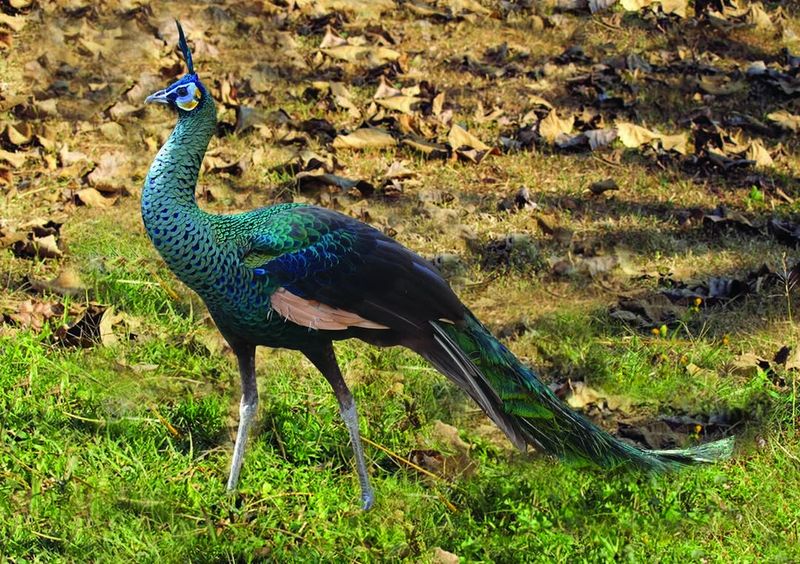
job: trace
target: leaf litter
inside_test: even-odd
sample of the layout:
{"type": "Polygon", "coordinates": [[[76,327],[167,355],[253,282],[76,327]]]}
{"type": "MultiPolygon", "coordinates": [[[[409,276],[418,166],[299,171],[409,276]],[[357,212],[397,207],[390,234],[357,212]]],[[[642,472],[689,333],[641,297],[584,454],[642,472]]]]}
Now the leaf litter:
{"type": "MultiPolygon", "coordinates": [[[[214,23],[251,30],[253,42],[274,46],[282,60],[243,64],[211,87],[221,104],[222,134],[246,138],[248,145],[282,144],[295,153],[287,167],[300,198],[364,213],[363,200],[378,194],[397,202],[414,183],[415,158],[457,160],[464,165],[487,167],[487,157],[502,151],[611,152],[623,147],[658,166],[675,164],[694,173],[734,175],[745,169],[774,170],[782,165],[783,151],[768,139],[770,130],[786,136],[797,131],[795,96],[799,92],[797,64],[773,57],[743,72],[730,71],[702,53],[661,52],[627,53],[616,61],[576,44],[544,60],[523,49],[502,42],[481,53],[438,59],[408,42],[383,19],[397,11],[424,20],[448,33],[461,23],[524,16],[533,29],[569,29],[577,16],[558,14],[544,17],[525,9],[524,3],[501,3],[500,8],[466,0],[394,3],[344,0],[249,7],[247,17],[239,14],[234,3],[221,6],[214,23]],[[637,109],[646,83],[684,88],[704,104],[757,92],[779,100],[784,109],[766,114],[766,129],[749,115],[736,126],[727,121],[693,119],[668,126],[642,119],[637,109]],[[414,58],[458,66],[498,87],[508,80],[526,81],[527,108],[480,99],[471,107],[448,85],[420,72],[414,58]],[[351,178],[336,160],[338,151],[368,150],[406,161],[367,178],[351,178]],[[286,119],[272,120],[267,116],[275,101],[273,80],[289,76],[298,77],[297,101],[314,101],[310,110],[283,112],[286,119]],[[281,32],[268,33],[254,23],[272,17],[281,22],[281,32]],[[675,79],[683,74],[690,78],[684,86],[675,79]]],[[[58,45],[47,57],[32,57],[28,68],[37,95],[20,98],[0,90],[0,103],[11,119],[1,128],[0,185],[24,190],[17,177],[35,180],[43,171],[52,170],[70,185],[55,203],[40,200],[48,211],[71,210],[75,202],[101,210],[135,194],[145,162],[122,151],[126,135],[144,139],[151,150],[163,141],[164,127],[151,127],[151,110],[141,109],[141,99],[179,71],[172,22],[135,7],[120,6],[112,19],[107,7],[57,7],[54,24],[43,31],[44,43],[58,45]],[[123,67],[141,58],[158,71],[126,79],[100,72],[108,53],[121,53],[123,67]],[[47,128],[56,121],[75,125],[76,138],[47,128]],[[113,23],[121,12],[129,18],[125,24],[113,23]],[[91,145],[101,138],[102,151],[91,145]]],[[[680,308],[699,298],[710,307],[774,283],[773,273],[671,285],[660,314],[682,315],[680,308]]],[[[60,224],[0,223],[0,244],[21,258],[54,261],[69,253],[60,238],[60,224]]],[[[543,263],[542,242],[527,233],[511,232],[483,244],[487,269],[543,263]]],[[[721,209],[702,214],[700,221],[711,229],[730,228],[769,234],[785,244],[797,245],[799,229],[793,218],[775,217],[764,223],[721,209]]],[[[92,305],[61,329],[63,342],[75,347],[110,339],[108,329],[125,327],[117,312],[92,305]]],[[[781,33],[781,14],[757,4],[736,11],[722,5],[694,16],[717,27],[746,25],[767,32],[781,33]]],[[[203,172],[216,179],[245,178],[258,171],[264,157],[213,148],[203,172]]],[[[643,22],[668,26],[690,16],[683,1],[623,0],[620,4],[643,22]]],[[[197,58],[215,59],[226,51],[213,31],[208,10],[185,21],[197,58]]],[[[617,267],[615,256],[579,254],[555,262],[594,277],[617,267]]],[[[576,238],[570,229],[532,217],[531,227],[540,226],[550,244],[575,251],[576,238]]],[[[30,301],[21,319],[40,324],[64,314],[52,303],[30,301]]],[[[537,192],[519,190],[501,209],[518,214],[538,212],[537,192]]],[[[28,15],[2,16],[0,23],[9,42],[33,20],[28,15]]],[[[564,10],[593,13],[613,9],[614,1],[560,2],[564,10]]],[[[42,292],[81,291],[57,279],[33,286],[42,292]]],[[[583,184],[594,197],[614,190],[617,183],[611,180],[583,184]]],[[[438,261],[450,265],[458,262],[443,253],[438,261]]],[[[621,26],[612,13],[603,24],[621,26]]]]}

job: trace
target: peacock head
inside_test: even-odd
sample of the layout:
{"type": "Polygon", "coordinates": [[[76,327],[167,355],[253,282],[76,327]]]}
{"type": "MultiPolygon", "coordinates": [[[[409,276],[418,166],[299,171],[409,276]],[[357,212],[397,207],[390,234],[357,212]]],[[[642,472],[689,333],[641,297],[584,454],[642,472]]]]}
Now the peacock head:
{"type": "Polygon", "coordinates": [[[183,54],[187,69],[187,74],[167,87],[152,94],[145,99],[145,103],[157,103],[164,104],[176,109],[181,117],[188,117],[210,99],[208,92],[194,71],[191,53],[184,33],[180,23],[176,20],[179,36],[179,46],[183,54]]]}

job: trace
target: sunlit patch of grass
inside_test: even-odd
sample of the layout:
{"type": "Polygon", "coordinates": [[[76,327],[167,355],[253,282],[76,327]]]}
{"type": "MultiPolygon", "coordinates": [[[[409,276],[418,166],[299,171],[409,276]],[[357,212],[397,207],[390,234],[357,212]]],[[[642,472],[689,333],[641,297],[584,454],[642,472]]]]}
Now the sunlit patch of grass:
{"type": "MultiPolygon", "coordinates": [[[[742,275],[766,262],[774,268],[793,256],[768,236],[678,223],[675,213],[694,207],[708,211],[723,204],[761,218],[800,211],[795,185],[796,141],[789,135],[773,178],[795,202],[778,200],[767,186],[736,185],[719,175],[702,177],[628,149],[617,163],[606,153],[570,154],[545,146],[491,156],[479,165],[427,160],[409,149],[336,153],[339,174],[380,184],[388,165],[400,158],[416,173],[397,202],[374,197],[359,203],[378,227],[392,226],[399,241],[426,256],[449,251],[462,256],[466,279],[458,291],[466,304],[493,329],[521,321],[524,328],[505,343],[548,382],[572,380],[631,400],[630,417],[644,419],[673,414],[738,413],[736,452],[732,461],[660,478],[581,466],[514,451],[466,396],[415,355],[400,348],[379,350],[361,343],[336,343],[340,364],[358,402],[363,436],[383,448],[366,446],[379,503],[369,514],[358,511],[358,490],[348,438],[328,384],[298,352],[260,352],[258,370],[261,403],[237,494],[224,492],[237,416],[239,379],[233,358],[220,350],[202,303],[167,270],[143,233],[136,196],[148,158],[140,141],[166,125],[166,115],[149,110],[130,120],[130,155],[142,163],[132,174],[129,196],[107,210],[76,209],[64,226],[65,261],[16,259],[7,248],[0,251],[1,313],[13,312],[24,299],[62,300],[29,292],[27,279],[50,279],[67,261],[79,271],[91,298],[133,317],[138,325],[115,346],[77,350],[60,348],[51,337],[59,318],[40,332],[4,325],[0,330],[0,559],[69,561],[432,561],[435,546],[456,553],[465,561],[510,562],[799,561],[800,451],[795,371],[736,371],[731,365],[743,351],[770,358],[781,345],[797,345],[797,298],[779,289],[686,315],[680,324],[651,333],[626,328],[606,315],[619,296],[656,288],[659,273],[683,281],[742,275]],[[625,273],[561,276],[544,269],[511,268],[496,277],[465,242],[464,231],[474,231],[484,243],[518,232],[531,236],[542,259],[574,259],[574,250],[541,231],[539,215],[573,232],[573,241],[604,255],[625,251],[625,273]],[[450,479],[433,480],[400,461],[417,449],[439,449],[434,430],[437,419],[455,425],[470,448],[471,471],[450,479]],[[500,213],[496,204],[525,185],[539,208],[500,213]],[[598,199],[586,194],[589,183],[613,177],[621,190],[598,199]],[[424,210],[433,192],[453,197],[432,206],[454,212],[445,222],[424,210]]],[[[570,45],[580,45],[600,62],[606,56],[674,49],[685,30],[693,49],[715,39],[704,25],[688,30],[674,23],[657,34],[652,21],[626,13],[618,31],[606,28],[601,16],[564,15],[560,26],[534,29],[528,13],[512,25],[488,16],[445,27],[402,13],[399,50],[409,53],[408,73],[395,79],[400,86],[427,80],[443,93],[455,119],[488,144],[513,131],[515,118],[530,110],[529,95],[539,67],[570,45]],[[513,52],[530,51],[516,80],[492,80],[463,71],[457,60],[466,53],[476,58],[505,41],[513,52]],[[509,124],[477,120],[478,100],[487,111],[502,106],[509,124]]],[[[214,139],[211,144],[241,157],[263,148],[263,160],[237,177],[203,173],[201,186],[226,187],[231,194],[201,206],[217,213],[302,195],[293,184],[293,175],[276,169],[292,152],[253,131],[214,139]]],[[[325,117],[342,130],[363,125],[345,112],[327,112],[301,94],[318,69],[296,77],[279,70],[257,111],[281,108],[296,120],[325,117]]],[[[676,132],[688,109],[707,104],[688,91],[640,80],[636,119],[665,132],[676,132]]],[[[2,220],[33,218],[76,186],[76,178],[56,178],[47,171],[1,202],[2,220]]],[[[203,77],[243,76],[261,54],[243,33],[216,57],[203,55],[203,77]]],[[[737,56],[719,63],[729,69],[749,64],[748,45],[780,58],[778,40],[744,29],[724,36],[737,56]]],[[[0,60],[0,76],[16,91],[35,42],[19,40],[10,56],[0,60]]],[[[109,147],[84,144],[90,133],[52,119],[57,138],[94,158],[109,147]]],[[[763,104],[735,97],[714,100],[715,112],[727,108],[765,120],[763,104]]],[[[570,95],[560,85],[541,93],[561,111],[593,100],[570,95]]],[[[349,85],[361,108],[368,106],[375,84],[349,85]]],[[[320,34],[298,38],[299,50],[312,59],[320,38],[320,34]]],[[[145,59],[124,73],[132,77],[155,70],[145,59]]],[[[626,109],[606,120],[631,118],[626,109]]]]}

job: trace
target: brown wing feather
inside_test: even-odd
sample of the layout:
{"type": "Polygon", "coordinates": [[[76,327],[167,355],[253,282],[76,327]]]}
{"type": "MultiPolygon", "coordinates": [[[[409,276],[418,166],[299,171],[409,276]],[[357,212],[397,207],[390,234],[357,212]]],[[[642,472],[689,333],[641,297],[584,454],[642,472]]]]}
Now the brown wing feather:
{"type": "Polygon", "coordinates": [[[284,288],[280,288],[271,295],[271,301],[273,310],[286,319],[298,325],[317,330],[345,330],[352,327],[371,329],[390,329],[385,326],[368,320],[354,313],[326,305],[318,301],[305,299],[293,294],[284,288]]]}

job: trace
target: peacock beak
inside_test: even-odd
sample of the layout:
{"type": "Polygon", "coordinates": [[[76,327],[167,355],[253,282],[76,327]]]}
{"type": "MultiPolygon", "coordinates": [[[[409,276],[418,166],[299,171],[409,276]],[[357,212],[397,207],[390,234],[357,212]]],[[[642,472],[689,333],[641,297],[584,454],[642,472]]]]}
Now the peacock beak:
{"type": "Polygon", "coordinates": [[[145,99],[145,103],[153,103],[169,104],[169,100],[167,97],[167,92],[164,88],[164,90],[160,90],[150,95],[145,99]]]}

